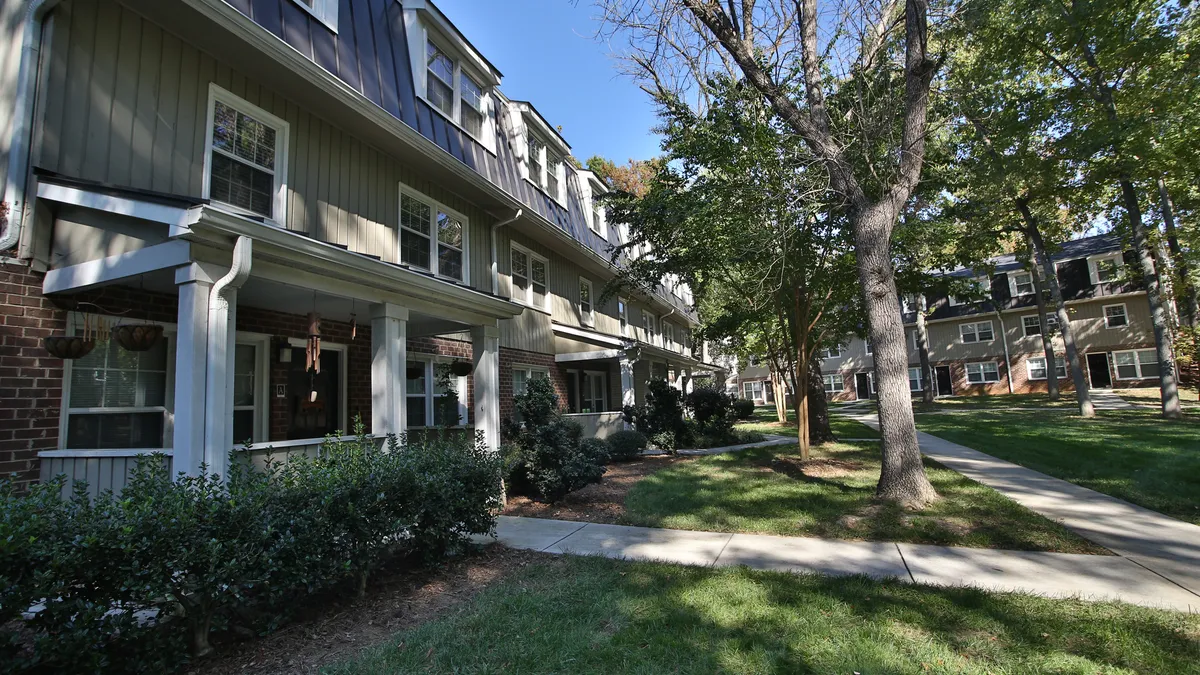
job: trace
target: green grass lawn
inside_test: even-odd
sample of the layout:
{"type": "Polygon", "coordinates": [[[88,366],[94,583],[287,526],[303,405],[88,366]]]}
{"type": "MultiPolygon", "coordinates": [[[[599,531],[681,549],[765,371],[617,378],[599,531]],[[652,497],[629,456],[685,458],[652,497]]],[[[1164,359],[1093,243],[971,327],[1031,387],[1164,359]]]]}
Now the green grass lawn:
{"type": "Polygon", "coordinates": [[[1057,412],[981,412],[968,415],[925,415],[918,417],[918,426],[922,431],[1169,515],[1200,525],[1200,422],[1193,418],[1179,422],[1166,422],[1150,410],[1101,412],[1092,421],[1057,412]]]}
{"type": "MultiPolygon", "coordinates": [[[[788,421],[784,423],[779,423],[773,406],[761,406],[755,409],[755,414],[751,419],[736,425],[736,429],[743,431],[756,431],[760,433],[792,436],[797,433],[797,427],[794,411],[788,411],[788,421]]],[[[831,414],[830,419],[831,428],[838,438],[879,438],[878,432],[858,422],[831,414]]]]}
{"type": "Polygon", "coordinates": [[[923,675],[927,673],[1200,673],[1200,617],[1118,604],[1077,602],[961,589],[940,589],[890,582],[751,571],[745,568],[716,569],[566,556],[532,563],[441,619],[398,634],[390,641],[323,672],[339,675],[379,675],[397,673],[495,674],[580,673],[705,673],[887,673],[923,675]]]}
{"type": "Polygon", "coordinates": [[[917,514],[890,503],[876,503],[873,496],[880,469],[879,445],[830,443],[813,448],[813,461],[802,466],[795,446],[777,446],[704,457],[667,468],[639,480],[626,496],[623,522],[634,525],[708,531],[761,533],[792,536],[814,536],[843,539],[891,541],[1022,550],[1039,550],[1094,553],[1103,551],[1055,523],[1015,503],[995,491],[927,460],[928,475],[943,499],[917,514]]]}
{"type": "MultiPolygon", "coordinates": [[[[1159,387],[1148,388],[1118,389],[1114,391],[1122,398],[1132,403],[1146,405],[1159,406],[1161,402],[1161,393],[1159,387]]],[[[1197,400],[1197,394],[1195,390],[1181,388],[1179,394],[1182,406],[1186,409],[1196,410],[1200,408],[1200,404],[1197,400]]]]}
{"type": "Polygon", "coordinates": [[[936,398],[933,404],[927,404],[918,399],[914,399],[913,406],[915,412],[927,412],[963,410],[973,410],[993,408],[1060,408],[1069,409],[1077,407],[1073,393],[1063,393],[1058,401],[1050,401],[1046,394],[1008,394],[981,396],[957,396],[936,398]]]}

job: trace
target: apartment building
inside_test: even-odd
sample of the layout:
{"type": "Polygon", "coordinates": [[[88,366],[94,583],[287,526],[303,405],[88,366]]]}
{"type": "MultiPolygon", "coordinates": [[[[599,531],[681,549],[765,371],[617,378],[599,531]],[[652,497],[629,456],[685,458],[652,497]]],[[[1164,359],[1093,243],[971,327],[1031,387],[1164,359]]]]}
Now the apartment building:
{"type": "Polygon", "coordinates": [[[325,435],[349,428],[358,417],[377,435],[444,425],[472,426],[497,448],[500,422],[531,378],[550,378],[569,412],[595,437],[622,427],[620,408],[640,399],[651,377],[669,378],[683,388],[694,373],[709,370],[691,346],[695,320],[687,287],[665,286],[600,302],[601,289],[617,273],[609,249],[623,239],[594,198],[606,188],[596,176],[571,164],[569,144],[530,102],[511,99],[501,90],[502,72],[427,0],[2,0],[20,58],[0,58],[0,101],[14,101],[8,157],[0,157],[8,213],[0,272],[0,471],[26,482],[61,473],[99,489],[120,488],[136,456],[162,450],[176,472],[196,473],[202,463],[222,472],[231,448],[254,455],[315,451],[325,435]],[[437,402],[451,388],[459,395],[458,419],[437,402]]]}
{"type": "MultiPolygon", "coordinates": [[[[970,297],[927,297],[929,354],[934,376],[932,381],[937,396],[1045,392],[1048,368],[1042,343],[1031,274],[1013,255],[993,258],[994,272],[990,276],[963,269],[948,274],[971,281],[977,292],[970,297]]],[[[1158,384],[1158,366],[1146,293],[1133,285],[1121,283],[1123,266],[1136,263],[1133,251],[1125,250],[1116,234],[1106,234],[1067,242],[1053,258],[1086,375],[1092,388],[1152,387],[1158,384]]],[[[822,363],[826,393],[837,402],[875,397],[874,363],[870,343],[856,337],[845,345],[824,351],[822,363]]],[[[921,393],[920,359],[917,347],[915,303],[911,297],[901,300],[909,358],[909,387],[915,396],[921,393]]],[[[1065,365],[1065,351],[1060,334],[1055,332],[1056,373],[1061,390],[1074,389],[1065,365]]]]}

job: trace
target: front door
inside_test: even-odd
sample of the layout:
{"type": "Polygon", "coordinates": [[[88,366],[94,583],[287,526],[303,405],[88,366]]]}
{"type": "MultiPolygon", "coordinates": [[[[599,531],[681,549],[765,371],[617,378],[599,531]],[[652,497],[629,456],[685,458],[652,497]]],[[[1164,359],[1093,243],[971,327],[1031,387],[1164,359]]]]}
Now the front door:
{"type": "Polygon", "coordinates": [[[857,373],[855,377],[856,399],[861,400],[870,399],[870,383],[868,373],[857,373]]]}
{"type": "Polygon", "coordinates": [[[944,365],[935,367],[936,383],[936,387],[935,391],[937,396],[945,396],[953,394],[952,380],[950,367],[944,365]]]}
{"type": "Polygon", "coordinates": [[[1112,382],[1111,375],[1107,353],[1091,353],[1087,355],[1087,362],[1091,386],[1092,388],[1103,389],[1112,388],[1112,382]]]}

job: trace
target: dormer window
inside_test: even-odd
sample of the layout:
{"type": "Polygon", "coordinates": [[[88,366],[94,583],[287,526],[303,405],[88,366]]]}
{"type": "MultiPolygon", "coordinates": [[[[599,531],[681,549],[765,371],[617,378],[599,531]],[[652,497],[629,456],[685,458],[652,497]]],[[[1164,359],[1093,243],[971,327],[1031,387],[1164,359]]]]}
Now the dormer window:
{"type": "Polygon", "coordinates": [[[1098,256],[1093,257],[1088,260],[1091,279],[1092,284],[1110,283],[1118,279],[1123,261],[1120,254],[1110,254],[1112,255],[1098,256]]]}
{"type": "Polygon", "coordinates": [[[432,40],[426,40],[426,98],[431,105],[460,126],[471,136],[483,142],[487,112],[488,95],[482,85],[442,48],[432,40]]]}
{"type": "Polygon", "coordinates": [[[305,10],[335,33],[337,32],[338,0],[294,0],[295,3],[305,10]]]}
{"type": "Polygon", "coordinates": [[[562,201],[560,196],[559,173],[560,167],[563,160],[547,150],[546,157],[546,161],[545,180],[543,184],[544,189],[556,200],[562,201]]]}

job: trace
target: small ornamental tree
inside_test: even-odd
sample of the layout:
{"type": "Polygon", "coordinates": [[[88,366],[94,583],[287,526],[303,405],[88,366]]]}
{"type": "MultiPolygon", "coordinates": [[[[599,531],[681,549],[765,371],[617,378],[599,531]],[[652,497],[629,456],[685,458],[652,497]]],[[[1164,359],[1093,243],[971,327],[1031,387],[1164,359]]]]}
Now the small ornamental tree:
{"type": "Polygon", "coordinates": [[[502,430],[506,446],[504,452],[508,459],[507,473],[510,491],[551,503],[571,492],[600,481],[606,470],[604,466],[608,459],[607,446],[603,443],[584,443],[582,436],[582,426],[563,417],[558,407],[558,399],[548,378],[537,378],[528,381],[526,392],[513,398],[518,417],[504,421],[502,430]]]}

